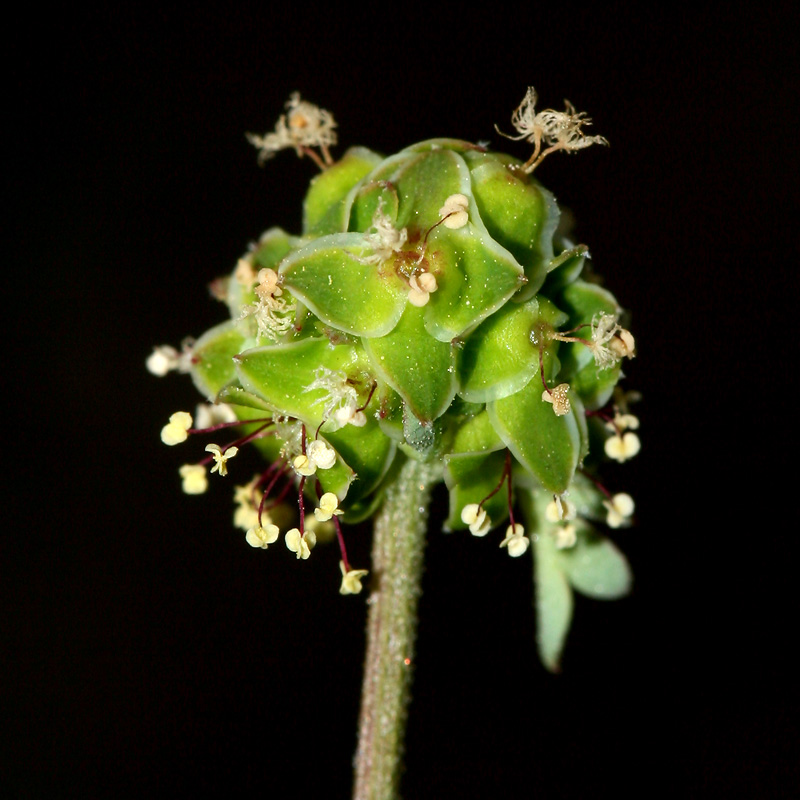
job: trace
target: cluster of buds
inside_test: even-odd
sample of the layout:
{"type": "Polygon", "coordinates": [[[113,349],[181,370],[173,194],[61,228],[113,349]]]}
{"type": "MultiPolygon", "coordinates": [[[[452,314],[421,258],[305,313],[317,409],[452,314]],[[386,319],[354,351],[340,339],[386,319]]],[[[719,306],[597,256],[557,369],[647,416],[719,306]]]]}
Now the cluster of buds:
{"type": "Polygon", "coordinates": [[[623,361],[635,356],[635,343],[616,298],[583,269],[589,251],[560,234],[558,204],[531,174],[546,155],[608,142],[581,132],[591,121],[568,104],[565,112],[535,110],[536,94],[531,88],[511,118],[518,135],[535,147],[527,162],[456,138],[421,142],[389,157],[356,146],[334,161],[329,148],[336,143],[333,115],[293,95],[272,134],[248,136],[263,160],[288,147],[321,167],[304,200],[302,233],[295,235],[270,227],[237,263],[230,276],[216,280],[214,294],[227,305],[230,317],[178,351],[162,345],[147,361],[152,373],[189,372],[200,392],[221,412],[196,426],[187,411],[174,414],[161,432],[164,443],[178,445],[195,435],[236,429],[235,438],[224,444],[208,443],[205,458],[179,468],[185,492],[198,495],[208,489],[208,466],[221,477],[236,470],[245,449],[255,450],[269,465],[247,485],[235,487],[236,521],[252,548],[267,549],[282,537],[277,511],[290,496],[296,499],[298,516],[283,536],[286,547],[302,562],[325,537],[338,540],[342,594],[358,594],[367,571],[350,566],[343,527],[375,513],[402,460],[416,459],[436,466],[450,496],[446,529],[484,537],[496,529],[506,532],[498,545],[515,559],[533,552],[542,659],[555,670],[570,622],[572,590],[604,599],[623,595],[631,584],[627,562],[606,533],[631,523],[635,503],[628,494],[609,490],[598,475],[604,463],[627,461],[639,452],[638,423],[618,385],[623,361]]]}

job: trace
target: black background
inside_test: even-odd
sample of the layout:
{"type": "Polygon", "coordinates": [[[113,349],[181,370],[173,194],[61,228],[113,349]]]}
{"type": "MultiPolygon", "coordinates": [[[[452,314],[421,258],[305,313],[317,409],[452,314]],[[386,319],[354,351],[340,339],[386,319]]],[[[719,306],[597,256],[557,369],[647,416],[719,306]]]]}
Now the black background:
{"type": "MultiPolygon", "coordinates": [[[[549,676],[535,658],[530,568],[498,554],[495,542],[430,531],[404,786],[405,798],[591,797],[667,790],[675,797],[786,796],[798,777],[798,687],[790,655],[797,615],[794,596],[797,510],[789,485],[798,438],[788,379],[796,354],[797,85],[791,37],[797,16],[733,4],[683,14],[608,3],[594,11],[443,7],[360,7],[356,12],[281,8],[173,11],[99,10],[35,18],[8,31],[5,57],[11,90],[6,290],[6,450],[0,622],[2,639],[0,787],[7,797],[137,797],[208,792],[276,797],[349,796],[366,612],[363,598],[340,598],[335,549],[319,549],[302,565],[280,549],[254,552],[232,527],[230,494],[217,484],[200,499],[181,494],[176,469],[187,457],[162,446],[157,433],[171,412],[197,401],[185,377],[153,378],[143,367],[152,346],[196,335],[224,318],[205,286],[231,268],[248,243],[272,224],[299,230],[301,197],[316,168],[283,152],[261,170],[243,133],[270,130],[292,90],[336,113],[341,147],[360,143],[386,153],[434,135],[487,141],[524,157],[525,149],[496,136],[531,83],[545,106],[559,107],[564,96],[591,115],[612,146],[548,159],[536,175],[576,214],[578,238],[591,246],[595,266],[632,316],[640,356],[628,367],[628,386],[641,389],[642,453],[607,478],[636,497],[638,525],[617,535],[638,578],[632,596],[612,605],[579,600],[561,675],[549,676]]],[[[350,533],[353,563],[368,563],[369,531],[350,533]]]]}

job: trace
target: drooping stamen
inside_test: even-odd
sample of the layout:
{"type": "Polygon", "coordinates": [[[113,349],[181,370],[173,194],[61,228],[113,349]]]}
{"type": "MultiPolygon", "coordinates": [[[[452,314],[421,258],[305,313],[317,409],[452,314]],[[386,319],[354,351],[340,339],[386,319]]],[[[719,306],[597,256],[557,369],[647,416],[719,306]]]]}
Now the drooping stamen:
{"type": "Polygon", "coordinates": [[[350,571],[351,567],[347,557],[346,549],[343,534],[340,523],[337,516],[333,516],[332,520],[334,523],[336,531],[337,539],[343,563],[346,571],[350,571]]]}

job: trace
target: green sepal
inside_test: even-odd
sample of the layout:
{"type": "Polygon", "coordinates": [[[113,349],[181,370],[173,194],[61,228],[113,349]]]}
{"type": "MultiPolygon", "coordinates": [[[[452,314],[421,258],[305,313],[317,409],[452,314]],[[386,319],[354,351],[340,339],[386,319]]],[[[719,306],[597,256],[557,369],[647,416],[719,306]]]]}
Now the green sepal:
{"type": "Polygon", "coordinates": [[[503,160],[496,154],[471,152],[465,156],[470,169],[473,194],[483,222],[493,239],[509,251],[524,268],[527,285],[520,291],[520,299],[528,299],[536,294],[544,282],[548,265],[553,257],[553,235],[558,225],[560,213],[552,194],[539,185],[535,180],[520,170],[521,163],[509,159],[503,160]]]}
{"type": "Polygon", "coordinates": [[[399,207],[399,198],[395,186],[387,180],[372,180],[362,183],[355,188],[350,199],[350,215],[349,230],[367,232],[373,227],[376,216],[378,210],[395,224],[399,207]]]}
{"type": "Polygon", "coordinates": [[[233,357],[239,353],[247,340],[242,331],[242,324],[230,319],[206,331],[195,343],[192,350],[191,376],[197,390],[209,400],[214,401],[221,389],[235,379],[235,368],[233,357]]]}
{"type": "Polygon", "coordinates": [[[432,340],[425,330],[423,310],[409,304],[397,325],[390,333],[379,338],[364,339],[363,344],[375,372],[402,397],[413,414],[421,421],[433,421],[447,410],[456,392],[455,353],[452,344],[432,340]]]}
{"type": "Polygon", "coordinates": [[[577,416],[584,413],[578,396],[571,397],[571,411],[561,417],[556,415],[551,404],[542,400],[543,389],[540,380],[534,379],[523,389],[515,394],[487,404],[487,410],[495,430],[518,461],[550,492],[560,494],[568,488],[585,446],[577,416]]]}
{"type": "MultiPolygon", "coordinates": [[[[450,498],[449,515],[444,527],[448,531],[464,529],[468,527],[461,519],[461,512],[466,505],[473,503],[480,503],[496,489],[502,480],[505,464],[506,454],[503,450],[486,453],[467,453],[446,455],[444,459],[445,468],[444,475],[450,498]]],[[[506,487],[500,489],[482,505],[492,522],[493,527],[503,522],[508,514],[508,499],[506,487]]]]}
{"type": "MultiPolygon", "coordinates": [[[[263,233],[257,243],[253,245],[249,256],[252,261],[252,268],[256,274],[263,268],[271,268],[277,271],[279,263],[289,252],[300,244],[302,240],[298,237],[292,236],[279,227],[272,227],[263,233]]],[[[243,305],[253,304],[257,299],[253,290],[255,284],[245,285],[237,281],[235,269],[227,281],[226,300],[232,319],[240,319],[243,305]]]]}
{"type": "Polygon", "coordinates": [[[349,149],[339,161],[330,166],[312,180],[304,201],[303,212],[303,234],[316,237],[331,233],[347,231],[349,209],[348,196],[354,186],[383,160],[381,156],[364,147],[354,147],[349,149]]]}
{"type": "Polygon", "coordinates": [[[543,289],[544,293],[551,296],[562,287],[576,280],[582,272],[590,252],[586,245],[581,244],[575,246],[569,245],[550,261],[547,266],[547,277],[543,289]]]}
{"type": "Polygon", "coordinates": [[[393,329],[399,320],[407,303],[407,286],[397,275],[391,258],[380,265],[366,261],[373,253],[366,243],[365,235],[360,233],[341,233],[321,237],[296,251],[283,261],[280,270],[287,288],[325,323],[339,330],[356,335],[372,337],[385,335],[393,329]]]}
{"type": "Polygon", "coordinates": [[[502,398],[518,391],[528,383],[539,368],[539,350],[531,343],[531,332],[538,321],[544,321],[553,326],[558,315],[545,313],[554,307],[548,304],[540,320],[539,303],[535,297],[523,304],[508,304],[483,322],[465,341],[458,351],[457,370],[460,384],[459,395],[470,402],[481,403],[502,398]]]}

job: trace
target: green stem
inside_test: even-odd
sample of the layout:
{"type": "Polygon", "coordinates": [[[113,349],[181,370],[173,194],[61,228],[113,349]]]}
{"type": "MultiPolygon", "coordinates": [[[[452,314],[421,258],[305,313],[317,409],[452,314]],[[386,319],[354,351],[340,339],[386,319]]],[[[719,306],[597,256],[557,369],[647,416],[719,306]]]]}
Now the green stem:
{"type": "Polygon", "coordinates": [[[410,459],[403,464],[395,480],[387,490],[383,506],[375,518],[372,557],[373,585],[368,602],[367,645],[359,727],[359,740],[355,763],[355,784],[354,800],[391,800],[398,797],[405,729],[411,681],[424,550],[431,488],[440,477],[441,465],[424,464],[410,459]]]}

